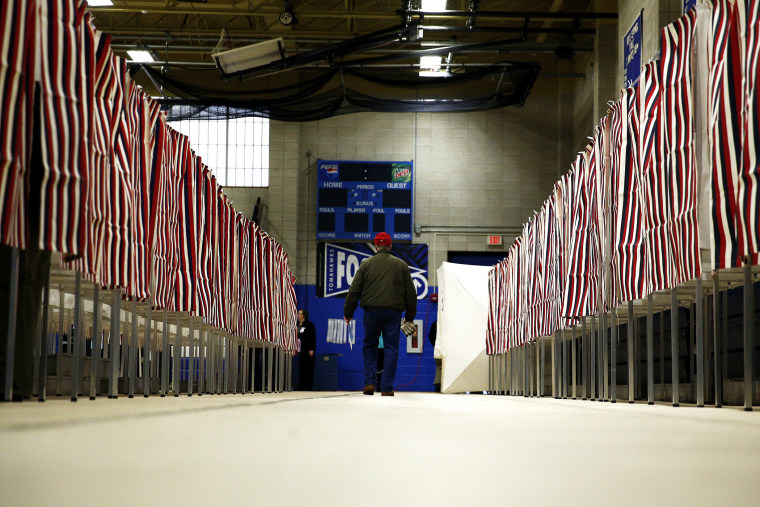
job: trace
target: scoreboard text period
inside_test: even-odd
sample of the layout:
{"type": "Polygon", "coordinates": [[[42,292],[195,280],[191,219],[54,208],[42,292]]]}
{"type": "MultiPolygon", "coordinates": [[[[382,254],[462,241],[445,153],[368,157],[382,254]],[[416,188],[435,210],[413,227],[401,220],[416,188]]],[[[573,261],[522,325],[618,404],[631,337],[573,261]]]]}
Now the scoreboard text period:
{"type": "Polygon", "coordinates": [[[370,240],[379,232],[387,232],[395,240],[411,240],[413,223],[413,189],[412,180],[413,162],[332,161],[318,160],[318,188],[317,239],[364,241],[370,240]]]}

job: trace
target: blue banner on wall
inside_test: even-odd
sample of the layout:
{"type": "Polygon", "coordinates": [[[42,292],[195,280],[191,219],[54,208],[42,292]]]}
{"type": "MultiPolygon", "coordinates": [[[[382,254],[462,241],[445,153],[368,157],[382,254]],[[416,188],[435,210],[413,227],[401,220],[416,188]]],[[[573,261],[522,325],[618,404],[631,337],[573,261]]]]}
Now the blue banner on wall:
{"type": "Polygon", "coordinates": [[[642,33],[642,24],[643,10],[642,10],[625,36],[623,41],[624,49],[624,80],[623,87],[626,88],[633,86],[638,82],[641,71],[642,33]]]}
{"type": "Polygon", "coordinates": [[[685,13],[696,6],[697,2],[696,0],[684,0],[683,3],[683,11],[681,12],[685,13]]]}
{"type": "MultiPolygon", "coordinates": [[[[372,243],[352,243],[344,244],[318,243],[317,277],[317,297],[344,297],[347,293],[361,262],[365,259],[373,256],[376,250],[372,243]]],[[[422,299],[426,297],[428,292],[428,245],[393,244],[393,254],[405,261],[409,266],[413,281],[417,290],[417,298],[422,299]]]]}

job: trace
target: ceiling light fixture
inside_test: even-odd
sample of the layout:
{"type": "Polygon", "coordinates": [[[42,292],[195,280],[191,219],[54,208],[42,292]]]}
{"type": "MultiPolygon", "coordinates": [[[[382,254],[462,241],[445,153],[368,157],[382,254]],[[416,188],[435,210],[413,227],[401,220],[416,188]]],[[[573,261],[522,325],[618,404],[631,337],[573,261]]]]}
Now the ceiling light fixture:
{"type": "Polygon", "coordinates": [[[156,60],[150,51],[144,50],[128,50],[127,52],[130,58],[130,61],[138,63],[146,63],[155,62],[156,60]]]}
{"type": "Polygon", "coordinates": [[[113,6],[113,4],[112,0],[87,0],[88,5],[91,7],[106,7],[113,6]]]}
{"type": "Polygon", "coordinates": [[[440,70],[441,66],[442,56],[421,56],[420,59],[420,68],[428,70],[440,70]]]}
{"type": "Polygon", "coordinates": [[[218,68],[227,76],[269,64],[284,58],[285,54],[282,42],[283,38],[278,38],[246,46],[212,54],[218,68]]]}
{"type": "MultiPolygon", "coordinates": [[[[452,75],[448,70],[448,66],[446,69],[442,69],[442,62],[443,58],[440,56],[424,56],[420,57],[419,74],[420,77],[451,77],[452,75]]],[[[448,58],[446,64],[450,63],[448,58]]]]}
{"type": "Polygon", "coordinates": [[[421,6],[420,10],[427,12],[439,12],[446,11],[446,6],[447,0],[421,0],[421,6]]]}

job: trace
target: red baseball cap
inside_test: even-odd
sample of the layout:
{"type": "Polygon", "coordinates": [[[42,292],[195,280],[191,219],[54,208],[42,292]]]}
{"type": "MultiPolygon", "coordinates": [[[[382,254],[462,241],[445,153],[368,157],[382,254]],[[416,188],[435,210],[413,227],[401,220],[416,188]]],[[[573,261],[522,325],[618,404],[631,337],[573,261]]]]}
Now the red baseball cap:
{"type": "Polygon", "coordinates": [[[390,246],[392,243],[391,236],[385,232],[380,232],[375,236],[374,240],[374,244],[378,246],[390,246]]]}

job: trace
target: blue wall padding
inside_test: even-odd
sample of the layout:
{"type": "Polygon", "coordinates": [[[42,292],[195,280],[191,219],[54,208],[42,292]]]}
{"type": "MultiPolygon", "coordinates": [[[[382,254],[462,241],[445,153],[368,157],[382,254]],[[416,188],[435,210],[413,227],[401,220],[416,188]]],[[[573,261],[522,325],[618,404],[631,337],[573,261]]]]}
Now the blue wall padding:
{"type": "MultiPolygon", "coordinates": [[[[352,351],[348,343],[342,344],[326,343],[328,318],[343,319],[344,298],[317,298],[315,285],[295,285],[298,309],[306,309],[309,313],[309,319],[314,323],[317,337],[316,354],[342,354],[338,359],[338,389],[345,391],[363,390],[363,357],[362,352],[364,331],[362,322],[363,310],[359,307],[354,316],[356,320],[356,341],[352,351]]],[[[402,333],[400,337],[396,380],[394,384],[395,389],[401,391],[433,391],[433,381],[435,373],[435,366],[433,356],[433,349],[428,339],[428,331],[432,322],[437,319],[437,304],[429,303],[427,299],[418,300],[417,314],[416,318],[424,321],[423,354],[406,353],[406,338],[402,333]]]]}

